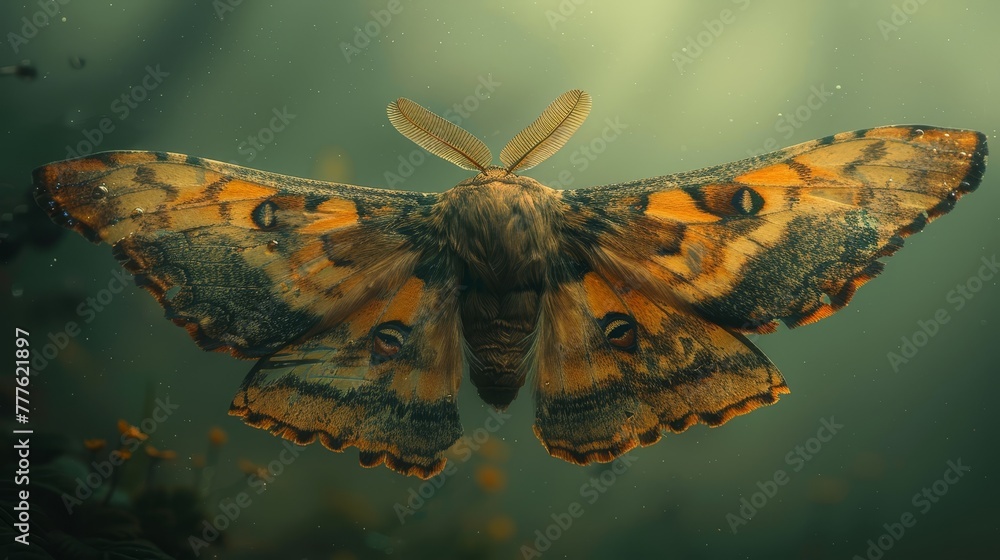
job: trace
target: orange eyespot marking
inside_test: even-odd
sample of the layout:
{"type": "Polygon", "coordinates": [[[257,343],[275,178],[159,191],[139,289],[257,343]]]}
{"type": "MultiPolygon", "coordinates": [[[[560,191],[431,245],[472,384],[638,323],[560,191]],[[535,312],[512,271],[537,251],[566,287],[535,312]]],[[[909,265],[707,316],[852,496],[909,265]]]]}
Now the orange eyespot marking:
{"type": "Polygon", "coordinates": [[[379,364],[394,358],[397,356],[410,332],[410,328],[397,321],[391,321],[379,325],[374,329],[374,333],[372,339],[372,364],[379,364]]]}
{"type": "Polygon", "coordinates": [[[636,349],[636,325],[634,319],[630,316],[619,313],[608,313],[600,322],[603,331],[606,338],[613,347],[619,350],[631,352],[636,349]]]}

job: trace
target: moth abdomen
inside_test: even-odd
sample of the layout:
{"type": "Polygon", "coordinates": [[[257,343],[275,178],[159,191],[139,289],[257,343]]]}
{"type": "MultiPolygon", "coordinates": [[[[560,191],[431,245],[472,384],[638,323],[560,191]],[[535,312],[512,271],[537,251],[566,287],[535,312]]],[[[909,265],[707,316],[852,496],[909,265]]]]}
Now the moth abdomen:
{"type": "Polygon", "coordinates": [[[533,286],[516,288],[503,292],[489,290],[482,286],[473,286],[464,293],[461,301],[463,333],[473,357],[469,361],[470,378],[484,401],[497,408],[506,408],[516,396],[526,377],[526,360],[537,321],[540,296],[539,290],[533,286]]]}

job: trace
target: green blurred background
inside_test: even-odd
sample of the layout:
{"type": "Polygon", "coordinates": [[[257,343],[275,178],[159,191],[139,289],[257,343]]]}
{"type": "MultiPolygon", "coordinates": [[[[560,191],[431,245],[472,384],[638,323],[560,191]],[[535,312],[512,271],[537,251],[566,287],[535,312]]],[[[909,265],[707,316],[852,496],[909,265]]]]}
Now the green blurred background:
{"type": "MultiPolygon", "coordinates": [[[[879,278],[862,289],[847,309],[815,325],[756,339],[793,389],[778,403],[713,430],[701,425],[628,455],[635,460],[593,504],[580,489],[609,466],[578,467],[548,456],[531,431],[534,410],[527,390],[511,407],[512,417],[469,457],[452,455],[456,470],[436,489],[383,468],[361,469],[353,449],[338,455],[315,445],[304,449],[259,495],[246,474],[281,458],[283,441],[226,415],[231,398],[252,363],[199,351],[144,290],[130,286],[85,323],[76,307],[108,286],[118,267],[108,250],[69,233],[57,239],[26,195],[32,168],[77,150],[140,149],[181,152],[297,176],[412,190],[443,191],[469,174],[432,156],[408,172],[399,165],[416,147],[389,126],[384,106],[401,95],[453,117],[497,151],[557,95],[573,87],[588,90],[595,100],[590,118],[563,150],[527,175],[571,188],[637,179],[731,161],[770,146],[781,147],[842,131],[887,124],[923,124],[978,129],[995,142],[1000,119],[1000,4],[985,0],[624,2],[547,0],[494,3],[386,1],[354,2],[76,2],[49,18],[35,1],[0,3],[0,67],[29,59],[36,78],[0,75],[2,219],[5,264],[0,272],[5,326],[29,329],[37,347],[73,319],[82,329],[32,381],[33,428],[78,463],[55,458],[54,466],[84,477],[84,438],[118,439],[118,418],[140,425],[156,396],[179,408],[150,435],[149,444],[178,453],[156,469],[155,483],[165,488],[203,487],[196,509],[212,518],[241,491],[253,501],[201,557],[240,558],[576,558],[985,558],[999,552],[996,406],[1000,289],[993,277],[959,309],[950,291],[968,283],[1000,249],[1000,181],[991,169],[979,190],[906,244],[879,278]],[[887,358],[942,308],[950,318],[908,362],[894,369],[887,358]],[[971,468],[927,509],[911,500],[957,460],[971,468]],[[806,444],[828,418],[844,426],[796,471],[785,455],[806,444]],[[780,468],[789,478],[745,524],[731,518],[780,468]],[[125,117],[119,98],[141,84],[149,66],[166,74],[125,117]],[[883,551],[865,551],[907,512],[917,521],[899,537],[882,537],[883,551]],[[566,529],[551,528],[576,501],[584,512],[566,529]],[[294,115],[280,131],[267,133],[274,110],[294,115]],[[624,125],[611,142],[595,142],[610,121],[624,125]],[[431,496],[399,519],[412,492],[431,496]],[[213,426],[225,431],[225,444],[208,442],[213,426]],[[31,33],[22,18],[52,22],[31,33]],[[114,128],[92,143],[104,117],[114,128]],[[250,154],[248,137],[256,137],[263,148],[250,154]]],[[[130,511],[149,476],[141,456],[125,466],[111,504],[130,511]]],[[[467,436],[486,425],[490,414],[466,380],[459,405],[467,436]]],[[[100,548],[73,518],[64,520],[82,543],[100,548]]],[[[189,530],[179,524],[173,537],[182,557],[189,530]]],[[[5,376],[3,408],[11,411],[13,379],[5,376]]],[[[162,514],[158,527],[175,524],[177,515],[162,514]]]]}

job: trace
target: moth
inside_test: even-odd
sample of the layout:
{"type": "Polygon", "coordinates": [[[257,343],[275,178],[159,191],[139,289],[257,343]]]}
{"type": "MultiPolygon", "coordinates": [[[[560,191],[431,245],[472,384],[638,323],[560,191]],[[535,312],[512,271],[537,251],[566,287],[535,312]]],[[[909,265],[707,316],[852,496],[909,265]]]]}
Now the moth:
{"type": "Polygon", "coordinates": [[[290,177],[186,155],[145,151],[116,151],[44,165],[34,171],[35,198],[55,222],[112,247],[118,259],[202,348],[257,360],[232,402],[229,414],[302,445],[319,439],[331,451],[357,446],[361,463],[427,479],[444,469],[446,451],[462,434],[456,398],[465,370],[483,401],[500,410],[508,406],[527,382],[535,394],[535,433],[549,454],[579,465],[607,461],[699,422],[715,426],[774,401],[789,390],[780,372],[745,336],[813,323],[844,307],[858,288],[883,270],[883,259],[981,183],[987,160],[987,139],[979,132],[922,126],[891,126],[841,133],[759,156],[695,171],[575,190],[555,190],[519,173],[551,157],[581,125],[592,107],[589,94],[575,89],[562,95],[503,148],[496,167],[488,147],[468,132],[404,97],[387,106],[390,123],[420,147],[476,174],[441,194],[392,191],[290,177]]]}

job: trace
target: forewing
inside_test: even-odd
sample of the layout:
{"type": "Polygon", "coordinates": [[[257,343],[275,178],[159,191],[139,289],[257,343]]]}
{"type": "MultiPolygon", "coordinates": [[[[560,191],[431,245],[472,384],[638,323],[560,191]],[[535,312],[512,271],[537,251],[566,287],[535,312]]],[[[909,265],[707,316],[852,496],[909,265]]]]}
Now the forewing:
{"type": "Polygon", "coordinates": [[[303,336],[338,322],[378,293],[398,288],[412,273],[420,254],[413,240],[419,233],[420,215],[436,198],[431,195],[388,191],[299,179],[184,155],[153,152],[108,152],[88,157],[49,164],[35,170],[36,199],[56,222],[79,232],[92,241],[110,243],[121,262],[163,305],[169,318],[186,328],[203,349],[230,351],[240,357],[264,357],[303,336]]]}
{"type": "Polygon", "coordinates": [[[575,251],[587,257],[596,268],[623,277],[659,303],[681,304],[717,324],[746,331],[771,332],[777,319],[792,327],[818,320],[845,306],[857,288],[883,270],[881,259],[900,248],[905,237],[923,228],[925,224],[952,209],[958,199],[978,186],[985,170],[987,145],[982,133],[921,126],[895,126],[844,133],[794,146],[777,152],[703,170],[622,184],[563,192],[572,224],[567,238],[577,240],[575,251]]]}

